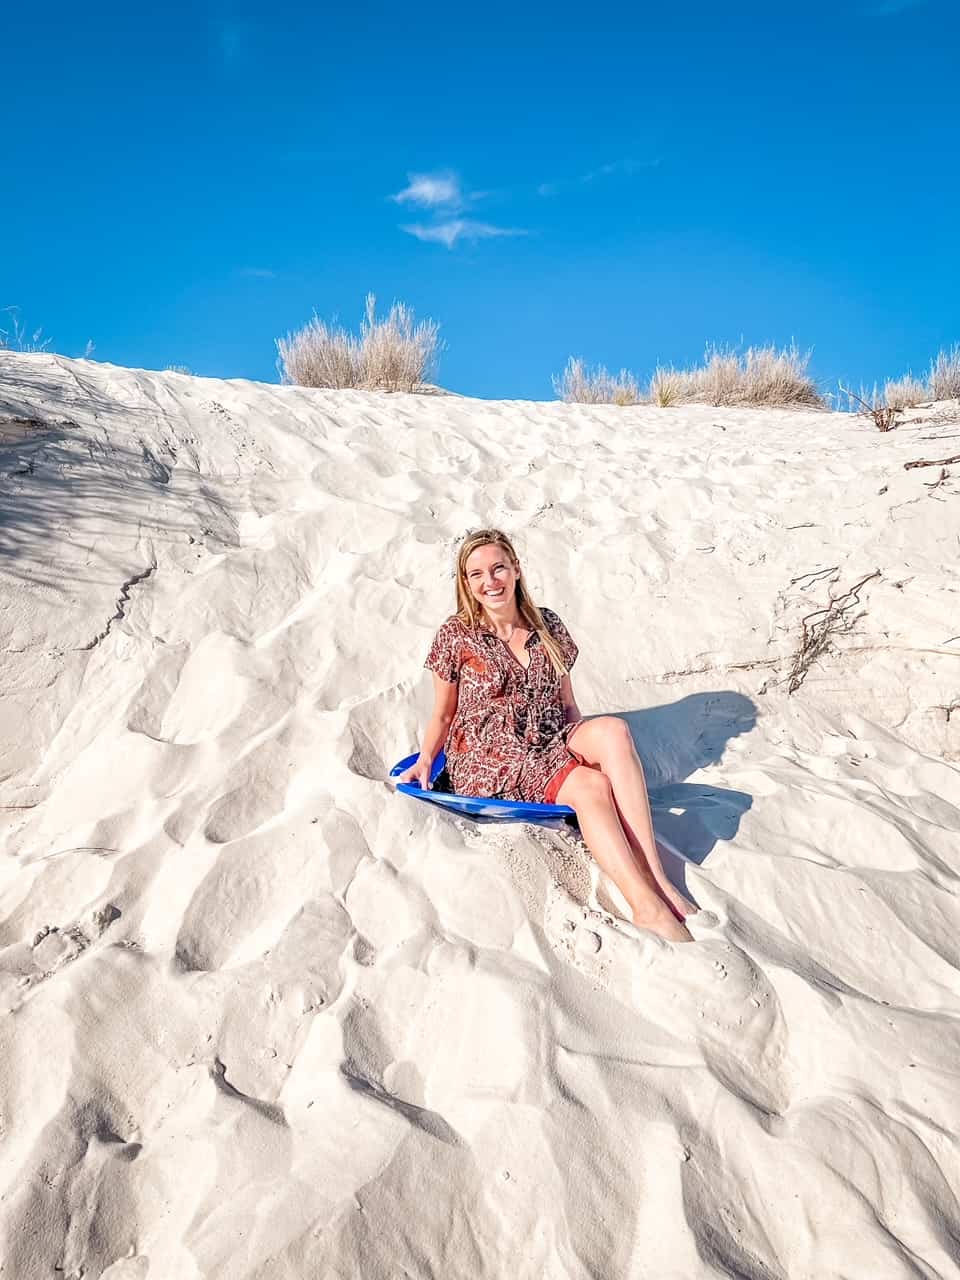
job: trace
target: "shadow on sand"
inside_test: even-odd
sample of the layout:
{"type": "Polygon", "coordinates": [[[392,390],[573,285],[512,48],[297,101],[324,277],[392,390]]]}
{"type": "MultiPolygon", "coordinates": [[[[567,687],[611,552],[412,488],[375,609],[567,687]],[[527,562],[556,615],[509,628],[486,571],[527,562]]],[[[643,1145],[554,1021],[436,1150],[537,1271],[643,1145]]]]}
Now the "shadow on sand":
{"type": "Polygon", "coordinates": [[[736,834],[742,816],[753,804],[749,793],[698,782],[684,782],[692,773],[719,762],[730,740],[753,729],[757,719],[757,705],[748,697],[732,690],[692,694],[677,702],[646,709],[618,713],[628,723],[645,772],[657,834],[679,850],[687,860],[701,865],[718,840],[729,840],[736,834]]]}
{"type": "MultiPolygon", "coordinates": [[[[744,792],[703,783],[685,783],[686,777],[720,761],[730,740],[755,728],[758,707],[750,698],[734,690],[692,694],[676,702],[641,710],[610,712],[627,721],[645,773],[657,835],[682,854],[682,859],[664,855],[664,865],[672,881],[683,889],[683,861],[701,864],[719,840],[729,840],[737,833],[741,816],[752,806],[752,797],[744,792]]],[[[470,821],[479,824],[499,824],[507,819],[470,815],[470,821]]],[[[542,825],[576,829],[576,820],[572,818],[542,825]]],[[[433,785],[439,790],[453,790],[443,774],[433,785]]]]}
{"type": "MultiPolygon", "coordinates": [[[[627,722],[644,768],[663,867],[672,884],[695,901],[694,889],[687,884],[687,865],[702,864],[717,842],[735,837],[743,814],[753,806],[749,793],[702,782],[686,783],[687,777],[720,761],[730,740],[754,729],[759,711],[751,698],[732,690],[691,694],[679,701],[641,710],[612,712],[627,722]]],[[[562,862],[550,865],[557,880],[566,882],[568,869],[562,862]]],[[[572,818],[543,825],[577,831],[576,820],[572,818]]],[[[619,912],[604,890],[600,903],[614,915],[619,912]]],[[[471,815],[470,821],[481,824],[503,821],[471,815]]],[[[573,885],[566,885],[575,896],[579,896],[573,885]]]]}

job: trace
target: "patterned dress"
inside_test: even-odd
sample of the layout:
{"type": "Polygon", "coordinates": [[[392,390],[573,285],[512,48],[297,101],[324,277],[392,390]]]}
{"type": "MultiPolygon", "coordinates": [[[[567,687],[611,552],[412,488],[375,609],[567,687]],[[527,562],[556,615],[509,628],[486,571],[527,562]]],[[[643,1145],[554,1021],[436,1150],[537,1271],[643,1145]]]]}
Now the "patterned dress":
{"type": "MultiPolygon", "coordinates": [[[[581,721],[565,724],[560,694],[560,679],[536,631],[530,633],[524,647],[531,657],[526,669],[504,641],[482,623],[479,630],[471,631],[456,615],[447,619],[435,635],[424,666],[445,680],[459,683],[457,710],[445,741],[446,767],[456,793],[529,802],[554,802],[559,784],[580,761],[566,743],[581,721]]],[[[557,642],[569,671],[579,650],[557,614],[545,608],[540,610],[550,634],[557,642]]]]}

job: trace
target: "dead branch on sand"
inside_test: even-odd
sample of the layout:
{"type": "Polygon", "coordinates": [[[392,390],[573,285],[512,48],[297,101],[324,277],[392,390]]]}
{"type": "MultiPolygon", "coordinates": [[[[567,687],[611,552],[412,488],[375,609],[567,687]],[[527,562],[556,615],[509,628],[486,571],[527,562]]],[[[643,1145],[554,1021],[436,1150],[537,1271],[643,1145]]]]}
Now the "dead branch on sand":
{"type": "Polygon", "coordinates": [[[960,454],[948,458],[932,460],[919,460],[913,461],[903,464],[905,469],[910,469],[929,466],[945,466],[960,463],[960,454]]]}
{"type": "Polygon", "coordinates": [[[883,432],[891,430],[898,425],[897,417],[900,410],[885,403],[876,400],[872,403],[868,403],[858,395],[838,384],[842,392],[863,406],[859,414],[871,417],[878,429],[883,432]]]}
{"type": "Polygon", "coordinates": [[[865,577],[842,595],[831,598],[828,606],[807,615],[802,621],[802,633],[800,645],[794,657],[788,681],[788,693],[792,694],[801,686],[812,663],[829,648],[832,636],[849,630],[861,614],[849,618],[846,611],[859,602],[858,592],[867,582],[882,575],[879,569],[865,577]]]}

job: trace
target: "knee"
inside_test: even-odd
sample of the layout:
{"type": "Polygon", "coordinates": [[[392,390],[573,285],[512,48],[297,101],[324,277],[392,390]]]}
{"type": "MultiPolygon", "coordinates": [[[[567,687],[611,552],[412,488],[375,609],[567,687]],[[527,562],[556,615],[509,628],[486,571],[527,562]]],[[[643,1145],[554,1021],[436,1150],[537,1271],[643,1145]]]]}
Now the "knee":
{"type": "Polygon", "coordinates": [[[575,810],[585,807],[612,803],[613,793],[609,779],[602,773],[589,767],[581,767],[574,771],[567,785],[569,799],[565,798],[565,803],[569,803],[575,810]]]}
{"type": "Polygon", "coordinates": [[[633,739],[628,725],[625,720],[614,716],[603,716],[602,721],[602,750],[606,759],[619,759],[634,753],[633,739]]]}

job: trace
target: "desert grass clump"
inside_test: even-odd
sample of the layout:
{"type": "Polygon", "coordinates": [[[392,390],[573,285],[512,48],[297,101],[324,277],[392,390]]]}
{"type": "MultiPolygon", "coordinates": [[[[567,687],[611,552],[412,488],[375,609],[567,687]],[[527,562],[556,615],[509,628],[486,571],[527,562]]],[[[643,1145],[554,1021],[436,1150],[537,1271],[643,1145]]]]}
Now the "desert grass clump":
{"type": "Polygon", "coordinates": [[[824,407],[825,400],[807,371],[811,353],[803,353],[793,344],[780,350],[772,346],[750,348],[740,355],[735,349],[708,346],[702,364],[688,369],[658,366],[649,382],[649,400],[660,406],[701,403],[716,406],[787,407],[791,406],[824,407]]]}
{"type": "Polygon", "coordinates": [[[283,382],[304,386],[333,389],[355,388],[361,385],[360,343],[356,337],[342,329],[330,325],[315,316],[300,329],[277,341],[283,382]]]}
{"type": "Polygon", "coordinates": [[[588,367],[582,360],[571,357],[560,376],[554,376],[553,383],[556,394],[567,403],[595,404],[636,405],[642,400],[638,380],[624,368],[616,375],[611,374],[604,366],[588,367]]]}
{"type": "Polygon", "coordinates": [[[703,365],[682,373],[687,386],[680,402],[730,406],[780,407],[791,406],[823,407],[825,401],[807,371],[811,352],[802,353],[794,344],[780,350],[773,346],[751,347],[741,355],[732,349],[707,348],[703,365]]]}
{"type": "Polygon", "coordinates": [[[361,326],[360,352],[362,385],[370,389],[413,392],[424,386],[429,375],[434,372],[440,351],[439,326],[430,319],[415,324],[414,312],[403,303],[394,303],[385,320],[377,320],[375,312],[375,295],[369,294],[366,300],[366,317],[361,326]]]}
{"type": "Polygon", "coordinates": [[[742,402],[741,387],[742,378],[739,359],[733,351],[707,347],[703,365],[687,372],[686,402],[700,402],[718,406],[734,405],[742,402]]]}
{"type": "Polygon", "coordinates": [[[314,316],[307,325],[277,341],[282,378],[284,382],[303,386],[333,389],[356,389],[415,392],[423,389],[435,369],[441,348],[438,325],[430,319],[416,323],[413,311],[402,303],[394,303],[385,319],[377,319],[375,295],[369,294],[366,300],[366,313],[358,336],[314,316]]]}
{"type": "Polygon", "coordinates": [[[651,402],[660,407],[668,407],[681,403],[689,392],[689,374],[674,368],[658,365],[650,379],[648,393],[651,402]]]}
{"type": "Polygon", "coordinates": [[[960,399],[960,344],[955,344],[950,350],[942,349],[932,362],[928,376],[928,397],[933,400],[960,399]]]}
{"type": "Polygon", "coordinates": [[[45,352],[48,348],[52,339],[42,339],[42,327],[30,333],[24,329],[20,320],[19,306],[8,306],[0,309],[4,313],[9,317],[8,328],[0,328],[0,349],[6,349],[29,353],[45,352]]]}
{"type": "Polygon", "coordinates": [[[742,403],[759,406],[792,406],[823,407],[826,401],[808,372],[811,351],[801,352],[795,343],[779,351],[772,346],[748,349],[743,359],[742,374],[742,403]]]}
{"type": "Polygon", "coordinates": [[[885,381],[883,395],[883,402],[891,409],[898,411],[917,406],[929,398],[928,389],[924,383],[910,374],[906,374],[903,378],[885,381]]]}

